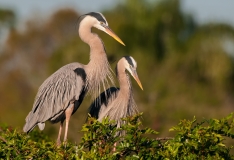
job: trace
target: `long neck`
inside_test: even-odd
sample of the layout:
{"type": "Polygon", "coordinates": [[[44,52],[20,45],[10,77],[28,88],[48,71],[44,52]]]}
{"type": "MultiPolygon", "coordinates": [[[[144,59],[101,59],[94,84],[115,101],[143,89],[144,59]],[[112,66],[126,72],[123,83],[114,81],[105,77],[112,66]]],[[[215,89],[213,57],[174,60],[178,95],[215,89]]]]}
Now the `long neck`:
{"type": "Polygon", "coordinates": [[[131,85],[131,80],[130,82],[129,77],[125,71],[126,70],[122,70],[118,69],[118,78],[120,89],[118,96],[122,96],[126,98],[123,99],[129,100],[131,93],[132,86],[131,85]]]}
{"type": "Polygon", "coordinates": [[[98,35],[91,32],[91,29],[86,29],[92,27],[83,25],[79,30],[79,34],[81,39],[90,46],[90,59],[89,63],[85,66],[85,70],[87,75],[86,78],[86,88],[88,92],[92,97],[93,98],[95,98],[100,94],[102,86],[105,89],[109,88],[109,80],[113,85],[114,83],[112,75],[112,71],[108,62],[108,60],[105,51],[104,45],[98,35]]]}
{"type": "Polygon", "coordinates": [[[132,86],[131,81],[129,75],[126,73],[125,62],[126,61],[120,60],[117,65],[117,76],[119,83],[120,88],[117,99],[120,99],[117,101],[121,101],[123,107],[124,108],[122,109],[129,113],[127,114],[129,115],[133,113],[129,112],[128,111],[133,109],[134,111],[135,105],[136,107],[135,102],[133,97],[132,86]]]}
{"type": "Polygon", "coordinates": [[[116,99],[114,96],[113,98],[115,99],[111,100],[110,104],[108,104],[107,110],[99,115],[99,119],[97,120],[101,121],[104,117],[109,116],[109,117],[111,120],[115,120],[117,122],[117,126],[119,127],[125,122],[120,119],[129,116],[134,115],[139,112],[138,111],[137,107],[133,98],[132,91],[131,82],[125,70],[124,66],[120,65],[118,67],[117,65],[118,78],[120,89],[118,93],[116,99]]]}
{"type": "Polygon", "coordinates": [[[129,116],[136,115],[134,114],[138,113],[138,109],[133,97],[132,87],[131,82],[129,75],[125,72],[125,68],[124,65],[120,65],[117,67],[119,86],[120,84],[120,89],[117,97],[115,103],[112,107],[116,108],[114,110],[116,111],[113,111],[115,115],[110,115],[111,119],[113,119],[117,120],[117,126],[120,126],[125,122],[120,119],[129,116]]]}

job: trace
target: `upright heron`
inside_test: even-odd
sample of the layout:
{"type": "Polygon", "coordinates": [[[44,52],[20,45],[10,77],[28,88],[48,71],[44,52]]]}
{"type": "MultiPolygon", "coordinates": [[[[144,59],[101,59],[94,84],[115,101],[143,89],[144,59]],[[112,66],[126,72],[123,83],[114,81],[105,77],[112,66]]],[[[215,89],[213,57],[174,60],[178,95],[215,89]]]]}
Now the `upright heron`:
{"type": "Polygon", "coordinates": [[[110,29],[106,20],[104,16],[101,13],[93,12],[80,16],[79,21],[78,32],[81,39],[90,46],[90,60],[88,64],[84,65],[76,62],[66,65],[62,67],[45,80],[39,89],[34,102],[32,110],[29,113],[26,118],[26,123],[23,128],[24,132],[30,132],[37,124],[40,130],[43,130],[45,126],[45,121],[49,121],[53,123],[61,122],[57,140],[57,144],[61,143],[60,139],[64,120],[66,120],[65,132],[64,137],[64,141],[67,141],[67,136],[69,121],[72,114],[76,112],[83,100],[83,99],[87,92],[91,94],[91,96],[96,97],[100,92],[100,87],[108,88],[108,79],[113,83],[113,78],[111,73],[111,69],[106,56],[104,44],[97,34],[91,32],[91,28],[94,27],[98,29],[103,31],[111,36],[120,43],[124,45],[121,39],[110,29]]]}
{"type": "Polygon", "coordinates": [[[116,68],[116,73],[119,83],[120,88],[111,87],[104,92],[100,94],[100,96],[96,99],[101,99],[101,101],[97,103],[98,102],[93,102],[90,107],[89,114],[93,117],[97,118],[99,122],[103,120],[102,119],[108,116],[111,120],[115,120],[117,124],[117,127],[119,127],[124,123],[121,119],[135,114],[138,113],[138,110],[133,97],[131,81],[130,82],[129,77],[125,70],[127,70],[131,74],[138,84],[143,91],[143,88],[136,71],[137,65],[136,61],[130,56],[125,56],[118,61],[116,68]]]}

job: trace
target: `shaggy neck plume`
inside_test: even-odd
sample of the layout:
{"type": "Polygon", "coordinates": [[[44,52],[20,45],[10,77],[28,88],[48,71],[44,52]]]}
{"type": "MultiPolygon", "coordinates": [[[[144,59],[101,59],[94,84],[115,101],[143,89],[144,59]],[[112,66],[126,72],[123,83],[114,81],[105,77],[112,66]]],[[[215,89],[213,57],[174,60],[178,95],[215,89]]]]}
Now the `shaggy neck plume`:
{"type": "Polygon", "coordinates": [[[102,86],[104,90],[105,90],[110,87],[109,82],[110,81],[113,85],[114,83],[114,81],[112,75],[112,71],[109,64],[105,51],[103,43],[97,35],[93,35],[96,37],[92,39],[90,49],[91,47],[90,56],[90,61],[86,67],[87,75],[86,81],[87,83],[86,87],[89,94],[94,98],[95,98],[100,94],[102,86]]]}
{"type": "Polygon", "coordinates": [[[117,122],[117,126],[119,127],[125,122],[120,119],[122,118],[133,115],[134,115],[139,112],[138,111],[136,104],[133,98],[131,80],[130,82],[128,74],[125,71],[124,65],[119,64],[117,67],[119,86],[120,84],[120,89],[116,98],[115,97],[111,97],[113,98],[109,103],[108,108],[105,112],[100,115],[98,120],[101,121],[103,118],[108,116],[111,120],[115,120],[117,122]]]}
{"type": "Polygon", "coordinates": [[[108,62],[103,42],[101,40],[98,36],[98,35],[91,32],[87,29],[85,28],[90,28],[87,26],[81,26],[79,32],[80,36],[82,40],[90,46],[90,61],[85,67],[86,75],[87,73],[86,79],[86,83],[85,90],[86,88],[88,94],[91,95],[92,99],[95,99],[100,93],[102,89],[103,86],[104,90],[105,90],[110,87],[109,83],[110,81],[113,85],[114,83],[113,77],[112,75],[112,71],[108,62]]]}

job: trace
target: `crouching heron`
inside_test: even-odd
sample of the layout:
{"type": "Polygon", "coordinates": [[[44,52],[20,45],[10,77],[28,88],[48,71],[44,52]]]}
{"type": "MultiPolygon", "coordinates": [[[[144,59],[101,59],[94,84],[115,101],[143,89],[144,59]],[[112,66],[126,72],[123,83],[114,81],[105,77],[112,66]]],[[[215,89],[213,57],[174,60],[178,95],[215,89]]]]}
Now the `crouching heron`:
{"type": "Polygon", "coordinates": [[[135,114],[138,113],[138,110],[135,102],[133,97],[132,88],[131,82],[127,73],[126,74],[126,70],[131,74],[138,84],[143,91],[143,88],[136,71],[137,65],[136,61],[130,56],[125,56],[118,61],[116,68],[116,73],[120,88],[112,87],[108,89],[104,92],[100,94],[100,96],[96,99],[100,99],[100,101],[94,101],[91,105],[89,109],[89,114],[93,117],[97,118],[99,122],[100,121],[104,118],[108,116],[110,120],[115,120],[117,124],[117,127],[119,127],[124,123],[121,119],[135,114]]]}
{"type": "Polygon", "coordinates": [[[111,73],[111,69],[108,62],[103,42],[102,41],[97,34],[91,32],[91,28],[94,27],[105,32],[119,42],[124,45],[120,38],[108,27],[108,24],[104,16],[100,13],[93,12],[80,16],[79,21],[78,32],[81,40],[88,44],[90,48],[90,60],[88,64],[84,65],[76,62],[66,65],[62,67],[45,80],[40,87],[36,96],[32,109],[29,113],[26,118],[26,123],[23,128],[24,132],[30,132],[37,124],[42,131],[45,126],[45,121],[49,121],[53,123],[60,122],[60,127],[57,140],[57,144],[61,143],[60,139],[64,120],[66,121],[64,140],[65,142],[67,140],[67,136],[69,121],[72,114],[74,114],[81,104],[86,93],[90,93],[92,97],[96,97],[99,93],[101,85],[108,88],[108,81],[113,82],[113,78],[111,73]]]}

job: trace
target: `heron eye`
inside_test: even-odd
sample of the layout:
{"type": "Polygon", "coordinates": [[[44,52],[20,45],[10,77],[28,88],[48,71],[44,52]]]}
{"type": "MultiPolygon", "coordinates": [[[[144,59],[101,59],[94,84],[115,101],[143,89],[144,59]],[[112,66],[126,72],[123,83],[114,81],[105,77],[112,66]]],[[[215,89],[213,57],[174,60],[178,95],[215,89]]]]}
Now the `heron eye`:
{"type": "Polygon", "coordinates": [[[100,21],[100,24],[103,25],[104,25],[104,22],[100,21]]]}

